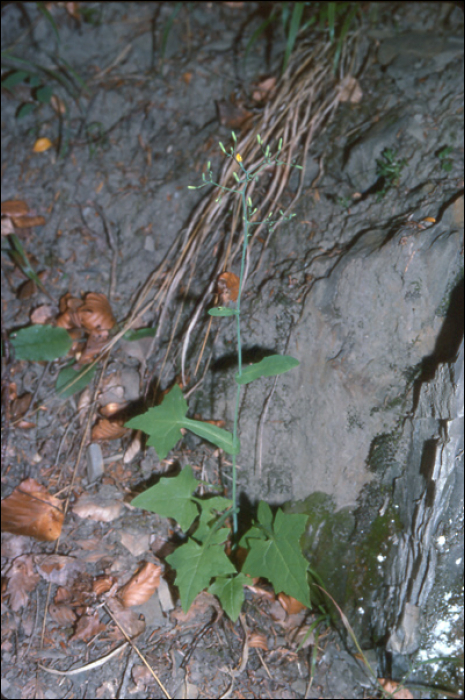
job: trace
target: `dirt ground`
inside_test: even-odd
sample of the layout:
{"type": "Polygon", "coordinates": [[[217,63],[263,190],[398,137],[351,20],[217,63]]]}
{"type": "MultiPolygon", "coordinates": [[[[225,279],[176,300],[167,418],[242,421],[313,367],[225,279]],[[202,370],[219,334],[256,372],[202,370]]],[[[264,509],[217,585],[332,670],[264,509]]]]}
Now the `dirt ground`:
{"type": "MultiPolygon", "coordinates": [[[[208,271],[203,262],[190,288],[182,278],[174,301],[183,303],[178,331],[162,334],[154,347],[153,334],[135,341],[124,340],[100,363],[92,386],[65,399],[56,394],[56,379],[70,359],[46,362],[4,359],[2,366],[2,413],[2,493],[4,498],[31,478],[68,508],[58,542],[31,538],[18,524],[2,535],[2,694],[8,698],[229,698],[380,698],[380,690],[341,626],[316,625],[302,650],[298,645],[322,611],[286,612],[266,584],[247,591],[242,617],[233,625],[210,594],[200,594],[189,612],[183,614],[165,557],[182,537],[174,522],[131,507],[130,500],[153,480],[155,451],[138,448],[128,431],[110,440],[104,433],[92,433],[106,406],[117,403],[124,422],[128,405],[133,415],[179,376],[182,339],[195,300],[215,265],[208,271]],[[115,596],[146,562],[165,567],[165,578],[150,600],[124,609],[115,596]],[[133,633],[134,644],[127,643],[114,618],[133,633]]],[[[30,211],[6,212],[29,260],[19,259],[9,235],[2,237],[2,337],[30,324],[33,313],[56,319],[64,310],[59,301],[67,294],[82,301],[83,294],[106,294],[116,321],[124,323],[139,300],[141,289],[161,269],[152,289],[159,290],[175,264],[174,254],[204,193],[186,188],[199,183],[206,160],[216,169],[222,161],[217,142],[229,143],[231,129],[239,131],[266,107],[266,99],[252,98],[267,77],[279,77],[286,39],[277,20],[247,51],[248,42],[264,18],[263,3],[80,3],[75,15],[70,3],[49,3],[50,17],[34,3],[2,3],[2,49],[28,63],[11,62],[4,73],[23,67],[29,77],[2,89],[2,201],[21,201],[30,211]],[[40,277],[39,287],[24,274],[28,264],[40,277]]],[[[221,484],[220,461],[212,447],[186,438],[155,471],[158,476],[190,463],[198,477],[221,484]]],[[[378,17],[371,17],[368,3],[360,3],[360,22],[409,23],[412,18],[399,7],[410,3],[379,3],[378,17]]],[[[421,2],[428,21],[454,22],[458,9],[450,2],[450,14],[421,2]]],[[[138,321],[138,327],[153,328],[160,322],[152,302],[138,321]]],[[[374,649],[365,652],[373,669],[378,664],[374,649]]],[[[282,193],[284,203],[295,194],[291,184],[282,193]]],[[[408,697],[427,697],[414,690],[408,697]]]]}

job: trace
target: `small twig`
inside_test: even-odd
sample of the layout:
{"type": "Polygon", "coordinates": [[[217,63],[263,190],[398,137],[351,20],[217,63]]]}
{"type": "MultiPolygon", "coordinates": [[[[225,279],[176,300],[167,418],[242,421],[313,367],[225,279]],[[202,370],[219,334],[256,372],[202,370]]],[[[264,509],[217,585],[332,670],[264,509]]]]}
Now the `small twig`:
{"type": "Polygon", "coordinates": [[[118,691],[117,698],[122,698],[123,700],[128,697],[128,687],[130,676],[134,663],[135,659],[134,654],[132,649],[130,649],[129,655],[128,655],[122,681],[120,687],[118,691]]]}
{"type": "Polygon", "coordinates": [[[4,406],[4,425],[2,438],[1,455],[1,461],[2,467],[7,464],[6,460],[8,447],[11,411],[10,404],[10,345],[8,335],[6,331],[3,327],[3,317],[2,315],[1,334],[3,346],[4,364],[4,372],[2,372],[1,383],[2,381],[1,394],[2,406],[4,406]]]}
{"type": "Polygon", "coordinates": [[[97,668],[105,664],[127,646],[127,642],[125,642],[108,654],[90,663],[75,669],[67,671],[61,671],[38,664],[39,668],[51,674],[61,676],[71,676],[97,668]]]}
{"type": "Polygon", "coordinates": [[[104,605],[103,608],[112,619],[113,621],[124,636],[129,644],[139,657],[156,681],[169,700],[173,700],[159,678],[145,658],[138,648],[133,642],[122,626],[120,624],[116,618],[107,605],[104,605]]]}
{"type": "Polygon", "coordinates": [[[118,251],[113,232],[103,209],[98,203],[94,205],[102,220],[109,246],[113,253],[112,258],[110,278],[109,299],[110,300],[114,297],[117,281],[117,263],[118,251]]]}
{"type": "Polygon", "coordinates": [[[205,635],[208,630],[212,628],[215,623],[218,619],[218,611],[219,610],[215,609],[213,614],[211,620],[205,624],[195,636],[186,655],[180,665],[181,669],[185,667],[189,661],[196,647],[201,640],[205,635]]]}

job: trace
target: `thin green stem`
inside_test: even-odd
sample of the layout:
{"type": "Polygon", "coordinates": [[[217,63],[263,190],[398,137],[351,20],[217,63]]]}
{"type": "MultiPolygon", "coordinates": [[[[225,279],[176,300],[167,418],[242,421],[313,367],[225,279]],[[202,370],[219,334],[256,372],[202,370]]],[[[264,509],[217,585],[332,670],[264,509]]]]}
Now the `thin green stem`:
{"type": "MultiPolygon", "coordinates": [[[[221,185],[213,180],[210,162],[207,166],[209,179],[202,175],[204,183],[198,187],[189,186],[189,189],[199,189],[209,184],[213,185],[221,190],[235,194],[240,194],[243,213],[244,230],[238,294],[236,302],[236,322],[238,369],[238,377],[242,376],[242,355],[240,322],[241,300],[249,235],[249,225],[257,225],[263,223],[270,225],[277,223],[271,220],[271,212],[265,221],[248,221],[247,192],[248,183],[256,179],[261,171],[273,162],[277,165],[285,165],[284,161],[279,161],[278,156],[282,146],[282,140],[279,144],[276,156],[270,156],[270,148],[263,149],[261,138],[257,137],[264,156],[262,164],[257,167],[255,171],[248,171],[242,163],[242,158],[232,150],[228,154],[220,141],[220,147],[226,157],[235,159],[244,174],[244,178],[240,180],[236,173],[234,173],[239,189],[231,188],[221,185]]],[[[237,498],[237,471],[236,467],[237,455],[233,453],[232,468],[233,536],[235,540],[238,531],[236,502],[237,498]]],[[[234,414],[233,441],[234,449],[238,443],[238,430],[241,384],[238,384],[237,388],[234,414]]],[[[252,210],[252,203],[249,199],[252,214],[257,210],[252,210]]],[[[237,140],[233,132],[233,138],[235,145],[237,140]]],[[[293,167],[301,168],[301,166],[293,165],[293,167]]],[[[282,218],[283,212],[280,212],[282,218]]]]}
{"type": "MultiPolygon", "coordinates": [[[[238,353],[238,376],[242,375],[242,358],[241,335],[240,322],[241,300],[246,258],[248,237],[247,199],[246,201],[247,183],[247,179],[243,185],[241,193],[244,227],[243,247],[242,252],[238,295],[236,303],[237,355],[238,353]]],[[[233,455],[233,474],[232,489],[233,511],[233,536],[237,535],[236,489],[237,485],[236,455],[233,455]]],[[[233,437],[233,444],[237,444],[237,439],[240,399],[241,389],[241,385],[238,385],[236,393],[236,400],[234,416],[233,437]]]]}

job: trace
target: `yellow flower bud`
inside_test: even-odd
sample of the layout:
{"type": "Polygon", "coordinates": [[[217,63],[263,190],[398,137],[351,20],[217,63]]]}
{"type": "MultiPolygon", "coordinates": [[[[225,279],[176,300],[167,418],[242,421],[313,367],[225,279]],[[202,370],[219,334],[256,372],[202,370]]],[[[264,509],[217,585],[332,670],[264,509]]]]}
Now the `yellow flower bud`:
{"type": "Polygon", "coordinates": [[[235,155],[237,162],[242,162],[242,156],[240,154],[236,154],[236,157],[235,155]]]}

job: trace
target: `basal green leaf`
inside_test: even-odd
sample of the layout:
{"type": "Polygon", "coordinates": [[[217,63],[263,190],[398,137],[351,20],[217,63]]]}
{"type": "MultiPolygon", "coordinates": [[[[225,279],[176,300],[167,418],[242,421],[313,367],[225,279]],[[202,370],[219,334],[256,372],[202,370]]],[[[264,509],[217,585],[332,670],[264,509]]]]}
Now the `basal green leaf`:
{"type": "Polygon", "coordinates": [[[131,505],[156,513],[161,516],[174,518],[185,533],[198,515],[198,509],[191,499],[192,495],[200,484],[194,477],[191,466],[187,466],[175,477],[164,477],[155,485],[145,491],[132,500],[131,505]]]}
{"type": "Polygon", "coordinates": [[[180,430],[181,427],[185,427],[185,421],[184,417],[187,411],[188,407],[181,390],[179,386],[175,385],[171,391],[165,396],[161,405],[150,409],[145,413],[135,417],[128,421],[125,425],[130,428],[142,430],[149,435],[148,445],[154,446],[160,459],[164,459],[168,453],[176,444],[182,436],[180,430]]]}
{"type": "Polygon", "coordinates": [[[123,340],[134,342],[132,341],[137,341],[143,338],[147,337],[151,337],[155,336],[156,332],[156,328],[140,328],[142,329],[131,330],[127,331],[123,336],[123,340]]]}
{"type": "Polygon", "coordinates": [[[67,354],[71,347],[73,342],[67,331],[63,328],[57,328],[46,325],[35,325],[30,327],[22,329],[18,331],[10,337],[10,341],[15,351],[15,359],[19,360],[42,361],[52,361],[67,354]]]}
{"type": "Polygon", "coordinates": [[[229,454],[238,454],[240,451],[240,445],[233,446],[233,435],[225,430],[209,423],[185,418],[183,420],[183,427],[187,428],[199,436],[211,442],[229,454]]]}
{"type": "Polygon", "coordinates": [[[249,383],[259,378],[278,375],[286,372],[300,364],[298,360],[290,356],[284,355],[273,355],[265,358],[256,364],[250,365],[244,368],[241,375],[236,374],[236,382],[241,385],[249,383]]]}
{"type": "Polygon", "coordinates": [[[16,118],[19,119],[23,118],[29,115],[34,112],[37,108],[36,104],[32,102],[27,102],[20,105],[16,113],[16,118]]]}
{"type": "Polygon", "coordinates": [[[175,583],[179,588],[183,611],[187,612],[196,596],[209,585],[212,578],[218,576],[226,576],[237,571],[224,552],[223,545],[205,543],[200,545],[191,539],[166,558],[168,562],[177,572],[175,583]]]}
{"type": "Polygon", "coordinates": [[[209,315],[217,317],[225,317],[230,316],[237,315],[237,311],[238,310],[225,307],[214,307],[216,308],[209,309],[208,312],[209,315]]]}
{"type": "Polygon", "coordinates": [[[57,392],[64,398],[66,398],[83,389],[91,382],[95,374],[96,366],[91,367],[87,364],[78,371],[69,366],[62,369],[58,376],[55,387],[57,392]]]}
{"type": "Polygon", "coordinates": [[[244,537],[250,550],[241,571],[253,577],[259,576],[266,577],[272,584],[276,594],[283,592],[295,598],[305,605],[310,606],[309,586],[307,580],[307,568],[308,564],[302,553],[299,540],[306,527],[307,516],[300,514],[284,514],[280,508],[276,514],[271,533],[268,532],[268,511],[261,510],[265,516],[267,535],[266,539],[256,539],[250,536],[250,531],[244,537]]]}
{"type": "Polygon", "coordinates": [[[35,96],[38,101],[44,104],[49,104],[53,94],[52,88],[48,85],[44,85],[37,89],[35,96]]]}
{"type": "Polygon", "coordinates": [[[19,70],[10,73],[4,78],[2,77],[1,81],[2,87],[7,88],[5,89],[10,89],[14,87],[18,84],[22,82],[31,75],[28,72],[19,70]]]}
{"type": "Polygon", "coordinates": [[[243,586],[250,583],[250,579],[241,573],[236,576],[231,578],[217,577],[214,582],[209,588],[209,592],[216,596],[219,600],[223,609],[231,620],[235,623],[238,618],[244,601],[244,593],[243,586]]]}

